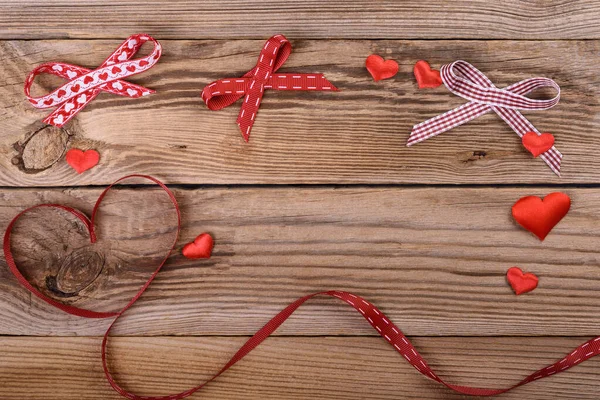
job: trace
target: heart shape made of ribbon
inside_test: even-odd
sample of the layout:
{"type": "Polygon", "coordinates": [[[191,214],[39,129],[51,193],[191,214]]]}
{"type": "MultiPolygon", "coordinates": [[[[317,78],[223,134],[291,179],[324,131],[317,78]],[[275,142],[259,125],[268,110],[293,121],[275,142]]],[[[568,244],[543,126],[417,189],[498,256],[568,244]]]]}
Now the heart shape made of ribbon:
{"type": "Polygon", "coordinates": [[[116,317],[120,315],[134,303],[146,289],[165,263],[175,246],[179,235],[181,220],[179,208],[174,195],[165,185],[154,177],[143,175],[130,175],[119,179],[105,189],[98,198],[95,204],[90,219],[82,212],[74,208],[58,204],[42,204],[27,208],[15,216],[6,229],[3,245],[4,254],[8,266],[10,270],[20,283],[33,294],[47,303],[70,314],[88,318],[101,318],[116,317]],[[97,238],[95,224],[96,217],[101,204],[107,193],[117,184],[123,181],[133,178],[141,178],[153,182],[161,187],[167,194],[172,203],[177,214],[177,228],[174,240],[166,255],[157,267],[152,275],[146,283],[121,311],[115,312],[101,312],[75,307],[58,301],[44,294],[30,283],[21,272],[17,266],[12,253],[11,244],[11,235],[13,228],[17,221],[30,211],[40,208],[50,208],[65,211],[71,214],[81,221],[87,230],[91,243],[97,243],[97,238]]]}

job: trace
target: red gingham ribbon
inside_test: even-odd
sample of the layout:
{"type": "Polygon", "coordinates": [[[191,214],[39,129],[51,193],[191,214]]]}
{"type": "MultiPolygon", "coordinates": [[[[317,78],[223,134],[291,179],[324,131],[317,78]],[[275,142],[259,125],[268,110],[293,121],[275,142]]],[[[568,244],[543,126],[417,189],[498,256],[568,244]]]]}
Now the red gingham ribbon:
{"type": "Polygon", "coordinates": [[[107,380],[113,389],[125,398],[136,400],[169,400],[182,399],[193,394],[218,377],[243,358],[272,334],[303,304],[314,297],[323,295],[338,298],[352,307],[365,318],[372,327],[384,339],[421,374],[457,392],[468,395],[489,396],[500,394],[526,384],[567,370],[595,356],[600,354],[600,335],[585,342],[559,360],[534,372],[511,387],[502,389],[478,388],[447,383],[435,373],[398,327],[375,306],[359,296],[346,292],[333,290],[315,293],[299,298],[282,310],[253,335],[213,377],[197,386],[176,394],[152,397],[136,395],[120,387],[110,372],[108,364],[108,340],[111,330],[117,321],[142,295],[150,285],[168,259],[177,242],[181,225],[180,211],[175,195],[162,183],[152,176],[132,175],[120,179],[106,188],[100,195],[89,218],[80,211],[70,207],[54,204],[43,204],[31,207],[21,212],[9,223],[4,236],[3,248],[7,265],[12,273],[23,286],[35,295],[51,305],[71,314],[87,318],[114,318],[104,335],[101,348],[102,365],[107,380]],[[152,274],[133,297],[120,311],[104,313],[75,307],[61,303],[47,296],[34,287],[19,271],[11,251],[11,232],[18,219],[31,210],[41,207],[54,208],[69,212],[81,221],[87,228],[92,244],[97,240],[94,224],[101,202],[111,188],[119,182],[134,177],[146,179],[158,184],[167,194],[176,211],[177,225],[170,249],[152,274]]]}
{"type": "Polygon", "coordinates": [[[231,78],[218,80],[206,86],[200,95],[210,110],[219,110],[232,104],[245,95],[240,112],[236,121],[245,140],[249,140],[250,133],[265,89],[316,91],[337,91],[338,89],[321,74],[282,73],[274,74],[285,62],[291,53],[291,43],[282,35],[275,35],[268,40],[261,51],[258,61],[255,67],[240,78],[231,78]]]}
{"type": "MultiPolygon", "coordinates": [[[[408,146],[421,142],[472,120],[491,111],[495,112],[521,137],[529,132],[541,133],[517,110],[547,110],[558,104],[560,97],[560,88],[558,84],[550,79],[542,77],[531,78],[519,82],[499,90],[483,73],[467,62],[460,60],[441,67],[441,75],[443,82],[449,91],[470,101],[470,102],[414,126],[407,143],[408,146]],[[556,96],[546,100],[536,100],[523,96],[542,87],[553,87],[557,92],[556,96]]],[[[540,156],[555,173],[560,176],[562,154],[553,147],[540,156]]]]}
{"type": "Polygon", "coordinates": [[[58,106],[58,108],[45,118],[43,122],[59,127],[64,125],[98,95],[102,91],[133,98],[137,98],[154,93],[156,91],[134,84],[130,83],[121,79],[146,71],[156,64],[162,53],[162,47],[155,39],[146,34],[137,34],[131,36],[120,45],[97,69],[93,70],[78,66],[59,62],[51,62],[42,64],[30,72],[25,81],[24,92],[30,103],[35,107],[41,109],[50,108],[58,106]],[[44,73],[48,73],[70,80],[49,94],[39,97],[31,97],[30,92],[31,86],[36,76],[44,73]],[[130,60],[147,40],[153,42],[154,48],[151,54],[140,59],[130,60]]]}

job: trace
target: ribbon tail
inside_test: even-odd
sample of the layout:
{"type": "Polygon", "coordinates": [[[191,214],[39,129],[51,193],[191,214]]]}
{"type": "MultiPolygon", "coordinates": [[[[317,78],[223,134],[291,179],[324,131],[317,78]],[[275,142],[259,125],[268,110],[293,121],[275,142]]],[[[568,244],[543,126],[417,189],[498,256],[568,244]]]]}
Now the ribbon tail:
{"type": "Polygon", "coordinates": [[[101,90],[97,88],[92,88],[64,102],[43,120],[43,122],[60,128],[64,126],[69,121],[101,92],[101,90]],[[81,101],[83,95],[85,100],[81,101]]]}
{"type": "Polygon", "coordinates": [[[339,91],[339,89],[328,80],[327,80],[323,74],[317,73],[313,74],[305,73],[275,73],[270,76],[265,83],[264,87],[269,89],[284,90],[317,91],[339,91]]]}
{"type": "Polygon", "coordinates": [[[454,109],[418,124],[414,126],[408,139],[407,143],[407,147],[409,147],[445,132],[472,120],[491,111],[491,107],[485,104],[470,102],[454,109]]]}
{"type": "MultiPolygon", "coordinates": [[[[494,107],[494,111],[516,132],[519,137],[523,137],[528,132],[534,132],[539,135],[540,133],[531,122],[524,117],[519,111],[513,109],[494,107]]],[[[539,156],[557,176],[561,176],[560,170],[563,155],[553,146],[551,149],[539,156]]]]}
{"type": "Polygon", "coordinates": [[[552,170],[557,176],[561,177],[561,171],[560,173],[562,159],[563,155],[553,146],[551,149],[539,156],[552,170]]]}
{"type": "Polygon", "coordinates": [[[243,100],[241,108],[236,121],[240,129],[242,135],[245,141],[248,143],[250,135],[262,98],[264,91],[264,83],[253,80],[250,84],[246,95],[243,100]]]}

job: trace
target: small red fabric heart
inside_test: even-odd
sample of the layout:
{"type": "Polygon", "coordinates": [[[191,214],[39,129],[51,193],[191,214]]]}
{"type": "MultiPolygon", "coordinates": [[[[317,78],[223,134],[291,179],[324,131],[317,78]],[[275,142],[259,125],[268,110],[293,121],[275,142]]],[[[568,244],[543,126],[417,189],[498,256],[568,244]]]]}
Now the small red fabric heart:
{"type": "Polygon", "coordinates": [[[108,74],[109,73],[106,72],[102,73],[98,75],[100,79],[104,81],[108,79],[108,74]]]}
{"type": "Polygon", "coordinates": [[[524,146],[534,157],[538,157],[540,155],[544,153],[553,147],[555,140],[553,135],[549,133],[543,133],[539,135],[534,132],[527,132],[522,138],[522,142],[524,146]]]}
{"type": "Polygon", "coordinates": [[[423,60],[419,60],[415,65],[413,69],[413,72],[418,84],[418,88],[435,88],[440,86],[443,82],[439,71],[431,69],[431,68],[428,62],[423,60]]]}
{"type": "Polygon", "coordinates": [[[136,69],[137,68],[133,65],[130,65],[125,68],[130,72],[134,72],[136,69]]]}
{"type": "Polygon", "coordinates": [[[83,151],[79,149],[70,149],[66,154],[66,160],[68,164],[80,174],[98,164],[99,160],[99,153],[95,150],[89,150],[83,151]]]}
{"type": "Polygon", "coordinates": [[[571,205],[571,201],[568,195],[560,192],[548,194],[544,199],[534,196],[523,197],[514,204],[512,208],[512,214],[514,218],[522,227],[531,232],[543,241],[550,232],[562,219],[568,212],[571,205]]]}
{"type": "Polygon", "coordinates": [[[368,71],[376,82],[377,81],[385,79],[388,79],[394,76],[398,73],[399,67],[396,61],[392,60],[385,60],[380,56],[374,54],[367,57],[365,64],[368,71]]]}
{"type": "Polygon", "coordinates": [[[89,75],[84,78],[84,84],[88,84],[92,82],[93,82],[93,78],[89,75]]]}
{"type": "Polygon", "coordinates": [[[524,273],[520,268],[516,267],[511,267],[507,272],[506,276],[509,283],[514,291],[516,295],[518,295],[529,292],[535,289],[538,285],[539,278],[535,274],[531,273],[524,273]]]}
{"type": "Polygon", "coordinates": [[[122,71],[119,67],[115,66],[111,69],[112,74],[116,74],[122,72],[122,71]]]}
{"type": "Polygon", "coordinates": [[[71,87],[71,91],[75,93],[77,93],[80,89],[80,84],[76,84],[71,87]]]}
{"type": "Polygon", "coordinates": [[[211,258],[212,250],[214,246],[214,241],[211,235],[207,233],[202,233],[192,242],[185,245],[182,250],[182,254],[187,258],[192,259],[207,258],[211,258]]]}
{"type": "Polygon", "coordinates": [[[57,93],[57,95],[59,98],[64,96],[66,95],[66,91],[62,89],[60,89],[57,93]]]}

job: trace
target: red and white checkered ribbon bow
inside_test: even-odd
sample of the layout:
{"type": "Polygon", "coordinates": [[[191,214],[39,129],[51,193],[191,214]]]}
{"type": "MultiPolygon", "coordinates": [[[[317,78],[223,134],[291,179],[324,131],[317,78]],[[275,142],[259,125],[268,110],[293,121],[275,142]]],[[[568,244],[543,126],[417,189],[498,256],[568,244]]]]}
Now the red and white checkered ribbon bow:
{"type": "MultiPolygon", "coordinates": [[[[558,104],[560,97],[560,86],[550,78],[538,77],[524,80],[502,89],[498,89],[483,73],[467,62],[459,60],[441,67],[441,75],[443,82],[449,91],[470,101],[466,104],[414,126],[406,146],[421,142],[472,120],[491,111],[495,112],[521,137],[529,132],[541,133],[517,110],[546,110],[558,104]],[[536,100],[523,96],[542,87],[551,87],[557,90],[556,96],[547,100],[536,100]]],[[[560,176],[562,154],[553,147],[540,156],[555,173],[560,176]]]]}
{"type": "Polygon", "coordinates": [[[245,95],[240,112],[236,121],[245,140],[249,140],[250,133],[265,89],[316,91],[335,91],[339,90],[321,74],[302,74],[298,73],[274,74],[285,62],[291,53],[291,43],[282,35],[275,35],[267,41],[261,52],[256,66],[240,78],[231,78],[218,80],[206,86],[200,95],[210,110],[219,110],[232,104],[245,95]]]}
{"type": "Polygon", "coordinates": [[[154,93],[153,90],[125,81],[121,79],[146,71],[156,64],[162,53],[162,47],[155,39],[146,34],[137,34],[131,36],[96,69],[92,70],[78,66],[59,62],[53,62],[42,64],[29,73],[25,81],[24,92],[29,101],[34,107],[41,109],[59,107],[43,120],[45,123],[60,127],[64,125],[98,95],[102,90],[118,95],[136,98],[154,93]],[[49,94],[39,97],[31,97],[30,88],[36,76],[44,73],[49,73],[69,80],[70,81],[49,94]],[[151,54],[140,59],[130,60],[147,40],[153,42],[154,48],[151,54]]]}

